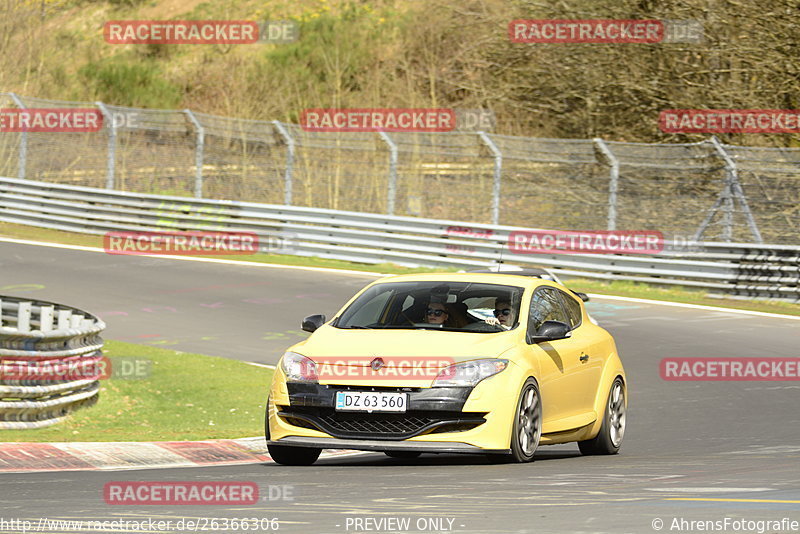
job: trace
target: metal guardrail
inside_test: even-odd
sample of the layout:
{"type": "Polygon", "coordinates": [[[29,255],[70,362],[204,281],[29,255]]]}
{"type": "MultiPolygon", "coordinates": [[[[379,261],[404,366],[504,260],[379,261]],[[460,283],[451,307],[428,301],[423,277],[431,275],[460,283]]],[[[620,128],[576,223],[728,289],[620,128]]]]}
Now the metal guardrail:
{"type": "Polygon", "coordinates": [[[75,373],[76,369],[101,369],[102,349],[103,342],[100,335],[107,325],[97,317],[72,307],[41,301],[35,301],[0,295],[0,429],[39,428],[52,425],[62,420],[74,410],[92,405],[97,401],[100,387],[97,376],[89,376],[85,371],[75,373]]]}
{"type": "Polygon", "coordinates": [[[483,267],[499,263],[548,266],[563,275],[608,280],[621,280],[702,288],[730,295],[800,300],[800,246],[738,243],[705,243],[689,248],[680,243],[667,241],[663,252],[653,255],[589,254],[515,254],[510,251],[508,243],[511,232],[533,230],[527,228],[288,206],[140,194],[0,177],[0,221],[92,234],[102,234],[112,231],[218,230],[255,232],[265,243],[291,236],[289,254],[371,263],[389,262],[410,266],[483,267]]]}

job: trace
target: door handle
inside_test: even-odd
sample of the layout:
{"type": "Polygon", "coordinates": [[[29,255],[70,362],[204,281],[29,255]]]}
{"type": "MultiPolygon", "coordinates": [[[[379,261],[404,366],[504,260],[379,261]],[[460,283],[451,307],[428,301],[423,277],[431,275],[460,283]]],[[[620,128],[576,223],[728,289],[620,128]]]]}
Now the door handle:
{"type": "Polygon", "coordinates": [[[585,362],[589,360],[589,356],[585,354],[582,354],[579,359],[580,359],[581,362],[585,362]]]}

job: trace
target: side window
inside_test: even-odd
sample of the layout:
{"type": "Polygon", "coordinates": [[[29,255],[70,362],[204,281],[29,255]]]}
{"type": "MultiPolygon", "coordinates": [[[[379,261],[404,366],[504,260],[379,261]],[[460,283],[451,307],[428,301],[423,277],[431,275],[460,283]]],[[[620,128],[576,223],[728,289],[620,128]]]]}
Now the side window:
{"type": "Polygon", "coordinates": [[[568,323],[572,329],[576,328],[582,323],[582,316],[581,307],[574,297],[562,291],[558,291],[565,305],[569,318],[570,322],[568,323]]]}
{"type": "Polygon", "coordinates": [[[571,323],[562,306],[556,289],[550,288],[541,288],[536,290],[531,300],[531,304],[529,318],[529,332],[536,333],[544,322],[549,320],[562,322],[568,325],[572,324],[571,323]]]}

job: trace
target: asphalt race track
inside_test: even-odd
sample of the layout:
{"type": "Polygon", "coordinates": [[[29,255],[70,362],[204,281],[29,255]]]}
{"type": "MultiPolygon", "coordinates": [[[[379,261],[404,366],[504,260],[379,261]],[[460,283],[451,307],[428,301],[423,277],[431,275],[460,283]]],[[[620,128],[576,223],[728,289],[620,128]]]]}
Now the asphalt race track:
{"type": "MultiPolygon", "coordinates": [[[[659,375],[659,360],[669,356],[798,356],[800,321],[708,310],[596,299],[587,304],[594,317],[615,336],[629,379],[628,427],[621,454],[610,457],[581,457],[575,445],[542,447],[531,465],[491,464],[482,457],[429,454],[408,462],[370,453],[323,460],[308,468],[292,468],[270,465],[131,471],[0,474],[1,516],[25,519],[177,519],[189,517],[278,517],[281,532],[315,533],[386,532],[354,519],[411,518],[409,532],[504,533],[605,532],[609,533],[700,532],[688,521],[747,521],[738,532],[758,532],[758,521],[800,520],[800,382],[664,382],[659,375]],[[236,507],[150,506],[132,508],[106,505],[101,494],[106,481],[253,481],[267,497],[269,486],[292,486],[292,497],[236,507]]],[[[301,317],[314,313],[330,314],[374,276],[255,266],[243,266],[126,256],[0,242],[0,293],[67,303],[100,315],[109,325],[105,337],[274,365],[285,347],[307,335],[298,329],[301,317]]],[[[762,532],[793,532],[791,528],[769,528],[762,532]]]]}

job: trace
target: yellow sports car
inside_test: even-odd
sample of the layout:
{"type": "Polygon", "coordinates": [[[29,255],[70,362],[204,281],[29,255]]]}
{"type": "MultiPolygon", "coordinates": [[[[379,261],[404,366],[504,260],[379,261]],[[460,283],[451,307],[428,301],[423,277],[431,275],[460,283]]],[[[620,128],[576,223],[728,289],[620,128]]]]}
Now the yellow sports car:
{"type": "Polygon", "coordinates": [[[381,278],[360,291],[328,323],[322,314],[305,317],[301,328],[314,334],[288,349],[276,368],[267,403],[266,435],[270,456],[281,465],[308,465],[315,462],[323,448],[381,451],[392,457],[411,458],[427,452],[482,453],[519,462],[531,461],[538,446],[576,441],[584,454],[616,454],[621,446],[626,424],[627,380],[612,335],[589,320],[581,297],[561,284],[525,274],[451,273],[408,275],[381,278]]]}

